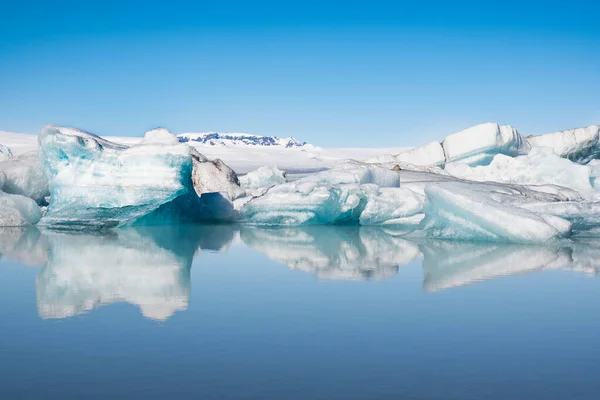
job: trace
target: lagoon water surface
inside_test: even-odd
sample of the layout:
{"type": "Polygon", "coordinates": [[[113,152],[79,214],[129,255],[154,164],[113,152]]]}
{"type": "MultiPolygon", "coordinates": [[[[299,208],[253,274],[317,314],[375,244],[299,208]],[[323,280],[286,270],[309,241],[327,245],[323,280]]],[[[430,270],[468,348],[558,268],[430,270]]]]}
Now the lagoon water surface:
{"type": "Polygon", "coordinates": [[[0,399],[68,398],[345,399],[496,399],[545,398],[596,399],[600,394],[600,279],[594,276],[600,266],[600,240],[571,241],[548,246],[528,246],[407,240],[390,230],[362,227],[313,227],[289,229],[270,229],[221,225],[124,229],[100,234],[76,234],[0,228],[0,399]]]}

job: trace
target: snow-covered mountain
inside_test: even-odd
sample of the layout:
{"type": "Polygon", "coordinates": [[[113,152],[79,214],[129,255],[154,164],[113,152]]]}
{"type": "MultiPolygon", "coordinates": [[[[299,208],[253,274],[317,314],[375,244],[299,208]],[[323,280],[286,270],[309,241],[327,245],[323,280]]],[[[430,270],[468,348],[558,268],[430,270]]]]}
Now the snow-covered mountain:
{"type": "Polygon", "coordinates": [[[180,142],[188,142],[192,141],[197,143],[201,146],[236,146],[240,145],[249,146],[264,146],[286,148],[313,147],[305,142],[301,142],[292,137],[281,138],[274,136],[264,136],[241,133],[225,133],[209,132],[207,133],[186,133],[178,135],[180,142]]]}

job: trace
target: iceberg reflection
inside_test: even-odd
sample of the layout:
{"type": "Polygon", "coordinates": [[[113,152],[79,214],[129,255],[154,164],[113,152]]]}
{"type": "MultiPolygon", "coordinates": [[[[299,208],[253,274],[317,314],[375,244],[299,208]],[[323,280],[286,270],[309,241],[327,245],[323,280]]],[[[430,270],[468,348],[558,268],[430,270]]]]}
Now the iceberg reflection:
{"type": "Polygon", "coordinates": [[[234,232],[233,227],[188,226],[150,227],[119,229],[103,235],[48,233],[49,247],[48,261],[38,276],[36,284],[38,311],[41,318],[64,318],[80,314],[106,304],[118,302],[127,302],[138,306],[145,317],[156,320],[166,320],[176,312],[187,309],[190,291],[190,270],[194,255],[198,249],[221,250],[231,242],[234,232]]]}
{"type": "Polygon", "coordinates": [[[420,255],[418,245],[377,227],[335,226],[312,226],[297,228],[260,228],[244,226],[241,230],[241,237],[245,244],[264,254],[268,257],[289,266],[290,269],[297,269],[315,274],[319,279],[384,279],[396,274],[400,265],[408,264],[420,255]]]}
{"type": "Polygon", "coordinates": [[[563,241],[550,246],[436,241],[408,238],[395,231],[378,227],[340,226],[311,226],[295,228],[273,228],[227,225],[180,225],[133,227],[114,230],[100,234],[42,231],[35,228],[0,228],[0,260],[15,260],[26,265],[43,265],[36,279],[37,307],[41,318],[66,318],[90,311],[103,305],[119,302],[126,302],[137,306],[146,318],[162,321],[187,308],[191,289],[190,278],[192,262],[197,253],[204,250],[225,251],[234,240],[241,240],[247,246],[288,267],[313,274],[319,279],[386,279],[396,275],[400,267],[422,258],[423,284],[424,291],[436,291],[511,275],[551,269],[566,269],[596,275],[600,269],[600,242],[593,240],[563,241]]]}

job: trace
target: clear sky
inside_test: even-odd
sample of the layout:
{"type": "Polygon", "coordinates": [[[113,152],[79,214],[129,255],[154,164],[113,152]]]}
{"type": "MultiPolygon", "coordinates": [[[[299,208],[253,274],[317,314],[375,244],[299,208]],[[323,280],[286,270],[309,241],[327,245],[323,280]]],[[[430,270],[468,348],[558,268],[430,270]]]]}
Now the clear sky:
{"type": "Polygon", "coordinates": [[[47,123],[75,126],[101,135],[139,136],[152,127],[163,126],[176,133],[200,131],[240,132],[293,137],[323,146],[372,147],[419,145],[472,125],[490,121],[516,126],[523,134],[540,133],[600,123],[600,5],[595,1],[432,1],[392,2],[316,1],[242,2],[213,0],[209,2],[151,1],[0,1],[0,130],[36,133],[47,123]]]}

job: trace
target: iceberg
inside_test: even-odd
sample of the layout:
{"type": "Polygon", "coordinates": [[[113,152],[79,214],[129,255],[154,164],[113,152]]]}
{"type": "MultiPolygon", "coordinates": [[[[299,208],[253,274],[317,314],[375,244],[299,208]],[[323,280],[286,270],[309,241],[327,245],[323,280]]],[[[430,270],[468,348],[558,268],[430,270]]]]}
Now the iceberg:
{"type": "MultiPolygon", "coordinates": [[[[564,219],[553,215],[542,213],[536,213],[506,202],[501,201],[488,193],[490,187],[456,183],[438,183],[425,186],[426,201],[424,208],[425,216],[420,227],[429,238],[452,240],[485,241],[527,243],[543,243],[570,236],[572,232],[572,224],[564,219]]],[[[500,193],[500,198],[504,198],[505,194],[500,193]]]]}
{"type": "Polygon", "coordinates": [[[446,171],[459,178],[474,181],[490,181],[526,185],[551,185],[563,187],[573,190],[585,197],[592,197],[597,193],[590,182],[590,171],[589,167],[577,164],[567,159],[559,157],[550,148],[532,148],[529,154],[513,158],[502,154],[496,155],[490,165],[473,167],[463,164],[450,164],[446,166],[446,171]]]}
{"type": "Polygon", "coordinates": [[[447,164],[458,162],[472,166],[489,164],[496,154],[502,154],[513,157],[528,152],[528,144],[515,128],[508,126],[500,126],[496,123],[484,123],[453,134],[446,137],[442,144],[447,164]]]}
{"type": "Polygon", "coordinates": [[[90,227],[101,228],[137,224],[159,224],[197,221],[203,219],[202,206],[192,184],[192,160],[190,146],[179,144],[176,137],[165,130],[156,130],[148,132],[140,144],[130,147],[110,142],[92,134],[80,130],[49,125],[44,128],[39,137],[40,155],[50,188],[50,204],[41,223],[55,228],[90,227]]]}
{"type": "Polygon", "coordinates": [[[365,185],[362,189],[367,192],[367,200],[365,206],[360,215],[359,219],[360,225],[401,225],[415,229],[423,218],[423,208],[425,197],[407,188],[385,188],[371,187],[370,194],[365,185]]]}
{"type": "Polygon", "coordinates": [[[314,174],[297,180],[272,187],[262,194],[237,200],[234,205],[237,211],[237,217],[240,222],[262,225],[316,225],[350,223],[357,224],[361,222],[361,215],[366,208],[367,212],[362,218],[362,222],[366,224],[384,223],[392,218],[400,223],[407,222],[414,224],[415,220],[402,220],[406,217],[411,217],[423,206],[415,194],[409,190],[400,188],[399,172],[373,164],[368,164],[351,161],[338,166],[330,170],[314,174]],[[407,196],[406,200],[394,204],[394,200],[400,200],[403,196],[407,196]],[[372,205],[368,208],[369,201],[373,201],[372,205]]]}
{"type": "MultiPolygon", "coordinates": [[[[42,216],[40,209],[36,203],[31,199],[24,196],[9,194],[0,191],[0,227],[17,227],[34,225],[38,223],[42,216]]],[[[2,176],[0,176],[0,183],[2,183],[2,176]]]]}
{"type": "Polygon", "coordinates": [[[242,187],[251,189],[255,189],[276,186],[274,185],[286,183],[288,181],[285,172],[280,170],[274,165],[270,165],[266,166],[263,166],[240,177],[239,180],[242,187]]]}
{"type": "Polygon", "coordinates": [[[575,162],[584,164],[593,159],[600,158],[600,125],[592,125],[584,128],[579,128],[545,134],[536,136],[534,135],[527,137],[528,144],[532,147],[547,147],[552,148],[556,155],[570,160],[575,162]]]}
{"type": "Polygon", "coordinates": [[[198,196],[200,196],[205,193],[220,193],[226,195],[229,200],[234,200],[243,196],[247,193],[240,187],[240,183],[235,172],[221,160],[217,159],[210,161],[205,158],[194,150],[192,150],[193,168],[192,179],[194,188],[198,196]]]}
{"type": "Polygon", "coordinates": [[[516,129],[508,125],[501,126],[496,123],[484,123],[447,136],[442,143],[434,142],[391,156],[380,156],[367,161],[371,163],[381,163],[402,162],[418,166],[432,166],[443,167],[450,163],[463,163],[471,166],[480,165],[486,165],[498,154],[504,154],[508,156],[516,156],[528,153],[530,145],[519,133],[516,129]]]}
{"type": "Polygon", "coordinates": [[[44,205],[46,202],[45,198],[49,195],[49,186],[40,161],[37,152],[30,152],[22,155],[9,157],[4,161],[0,161],[0,172],[5,174],[6,180],[2,190],[7,193],[20,195],[28,197],[32,199],[40,205],[44,205]]]}
{"type": "Polygon", "coordinates": [[[382,156],[366,160],[370,163],[391,163],[398,162],[410,164],[418,166],[432,166],[443,167],[446,161],[444,151],[441,144],[438,142],[431,142],[431,143],[390,156],[382,156]]]}

